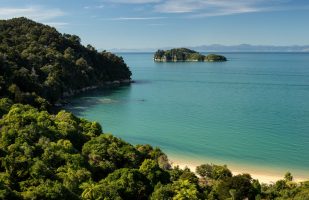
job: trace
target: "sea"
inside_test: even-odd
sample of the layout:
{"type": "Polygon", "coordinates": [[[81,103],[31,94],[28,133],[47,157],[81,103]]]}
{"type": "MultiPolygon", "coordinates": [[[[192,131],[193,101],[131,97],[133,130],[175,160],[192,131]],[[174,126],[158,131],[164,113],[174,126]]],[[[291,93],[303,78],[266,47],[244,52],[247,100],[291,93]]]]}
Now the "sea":
{"type": "Polygon", "coordinates": [[[188,162],[188,165],[194,163],[211,163],[242,167],[242,170],[253,169],[263,172],[269,171],[284,175],[288,170],[297,176],[309,179],[309,53],[219,53],[227,58],[228,62],[179,62],[157,63],[153,61],[153,53],[118,53],[128,65],[133,74],[132,78],[135,82],[129,86],[125,86],[115,89],[95,90],[73,97],[65,108],[80,117],[101,123],[104,133],[110,133],[133,144],[149,144],[160,148],[168,155],[171,160],[180,160],[188,162]]]}

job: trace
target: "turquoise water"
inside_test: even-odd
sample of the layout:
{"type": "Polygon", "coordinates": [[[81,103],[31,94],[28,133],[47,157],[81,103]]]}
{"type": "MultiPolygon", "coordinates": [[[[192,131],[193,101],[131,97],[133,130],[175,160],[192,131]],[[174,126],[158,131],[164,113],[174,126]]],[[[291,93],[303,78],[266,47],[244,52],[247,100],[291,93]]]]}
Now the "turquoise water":
{"type": "Polygon", "coordinates": [[[99,121],[102,125],[104,132],[112,133],[134,144],[141,143],[147,143],[161,148],[170,155],[209,162],[216,160],[227,164],[234,163],[268,167],[299,172],[309,174],[309,54],[281,53],[266,54],[258,53],[223,53],[230,61],[222,63],[153,63],[151,54],[140,54],[129,53],[121,54],[133,73],[133,79],[137,81],[130,86],[108,91],[94,91],[74,98],[67,108],[79,116],[91,120],[99,121]]]}

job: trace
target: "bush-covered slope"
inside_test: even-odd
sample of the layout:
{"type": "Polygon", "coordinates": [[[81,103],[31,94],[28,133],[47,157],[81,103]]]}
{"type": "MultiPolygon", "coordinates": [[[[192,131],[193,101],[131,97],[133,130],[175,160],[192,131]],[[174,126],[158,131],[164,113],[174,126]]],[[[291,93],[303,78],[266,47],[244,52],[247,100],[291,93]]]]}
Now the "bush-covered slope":
{"type": "Polygon", "coordinates": [[[0,199],[71,199],[142,200],[146,199],[157,200],[180,200],[215,199],[223,200],[230,199],[309,199],[309,183],[296,184],[290,174],[286,175],[284,180],[279,181],[272,185],[261,185],[258,181],[251,178],[249,174],[233,176],[231,172],[226,166],[210,165],[200,165],[196,170],[198,177],[188,169],[171,168],[165,154],[157,148],[153,148],[148,145],[140,145],[134,146],[120,139],[108,134],[103,134],[101,126],[97,123],[78,118],[66,111],[61,111],[53,116],[45,111],[41,111],[28,105],[14,104],[8,99],[0,99],[0,199]]]}
{"type": "Polygon", "coordinates": [[[40,111],[28,105],[16,104],[12,106],[8,99],[1,99],[0,104],[1,110],[6,113],[0,121],[0,192],[0,199],[20,198],[25,199],[78,199],[82,197],[86,199],[94,199],[90,196],[97,195],[103,197],[133,199],[144,199],[152,192],[151,185],[160,182],[165,183],[169,181],[169,174],[159,167],[159,163],[164,164],[166,156],[159,150],[146,145],[133,146],[111,135],[102,134],[101,126],[97,123],[80,119],[65,111],[61,111],[55,115],[51,115],[44,111],[40,111]],[[97,188],[102,188],[102,192],[98,194],[90,194],[97,188]]]}
{"type": "Polygon", "coordinates": [[[76,90],[88,87],[101,85],[108,81],[118,81],[130,79],[131,73],[128,67],[124,62],[122,58],[108,52],[97,52],[94,47],[81,45],[79,37],[75,35],[63,34],[59,33],[55,28],[35,22],[25,18],[16,18],[9,20],[0,20],[0,96],[5,96],[10,97],[16,102],[29,103],[33,105],[39,105],[43,106],[47,103],[54,103],[65,94],[69,94],[76,90]]]}

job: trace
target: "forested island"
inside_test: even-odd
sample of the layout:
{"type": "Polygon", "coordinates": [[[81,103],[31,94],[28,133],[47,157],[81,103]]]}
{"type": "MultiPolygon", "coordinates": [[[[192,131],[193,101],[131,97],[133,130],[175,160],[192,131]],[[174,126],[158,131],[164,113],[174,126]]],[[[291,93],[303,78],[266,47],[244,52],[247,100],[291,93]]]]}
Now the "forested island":
{"type": "Polygon", "coordinates": [[[82,47],[77,36],[62,35],[53,28],[22,18],[0,22],[1,69],[0,74],[1,85],[0,102],[0,199],[64,199],[145,200],[153,200],[242,199],[290,199],[301,200],[309,197],[309,182],[295,183],[291,174],[287,173],[283,179],[269,185],[260,183],[248,174],[235,175],[225,166],[206,164],[197,167],[195,173],[186,168],[172,167],[166,155],[159,148],[155,148],[149,145],[132,145],[112,135],[104,133],[100,124],[76,117],[71,113],[64,110],[50,114],[45,105],[54,102],[67,92],[110,81],[129,79],[131,74],[129,69],[122,59],[112,54],[105,52],[98,53],[93,47],[82,47]]]}
{"type": "Polygon", "coordinates": [[[174,49],[163,51],[165,50],[158,50],[154,55],[154,61],[157,62],[187,62],[185,61],[192,62],[222,62],[227,61],[226,57],[219,55],[215,54],[203,55],[196,51],[185,48],[174,48],[174,49]]]}

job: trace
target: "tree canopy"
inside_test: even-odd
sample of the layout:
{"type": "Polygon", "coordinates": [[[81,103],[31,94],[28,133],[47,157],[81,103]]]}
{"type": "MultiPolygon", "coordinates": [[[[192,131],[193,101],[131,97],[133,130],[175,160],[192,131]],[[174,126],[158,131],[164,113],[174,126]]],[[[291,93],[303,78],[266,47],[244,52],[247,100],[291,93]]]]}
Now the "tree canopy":
{"type": "Polygon", "coordinates": [[[196,170],[199,177],[189,169],[171,168],[166,155],[159,148],[154,148],[149,145],[138,145],[134,146],[120,139],[109,134],[104,134],[100,124],[79,118],[66,111],[61,111],[52,115],[46,111],[42,111],[29,105],[15,104],[8,99],[0,99],[0,190],[0,199],[117,199],[143,199],[162,200],[169,199],[173,200],[194,199],[254,199],[258,198],[269,199],[306,199],[309,195],[309,183],[305,182],[298,184],[294,182],[291,174],[287,173],[284,178],[272,185],[261,184],[246,174],[233,176],[230,170],[225,166],[205,164],[198,166],[196,170]]]}
{"type": "Polygon", "coordinates": [[[227,60],[224,56],[220,55],[212,54],[206,56],[201,54],[200,53],[190,49],[186,48],[173,48],[175,49],[165,50],[159,50],[155,52],[154,57],[154,61],[159,62],[169,62],[174,61],[172,62],[183,61],[196,61],[205,62],[203,61],[214,62],[227,61],[227,60]]]}
{"type": "Polygon", "coordinates": [[[81,44],[81,40],[77,35],[63,34],[59,33],[55,28],[32,21],[26,18],[15,18],[8,20],[0,20],[0,96],[9,97],[15,102],[20,103],[25,103],[44,108],[56,102],[62,97],[73,93],[84,88],[103,85],[106,81],[118,81],[130,79],[131,73],[128,67],[125,63],[122,58],[106,51],[98,52],[95,48],[90,45],[86,47],[81,44]]]}

